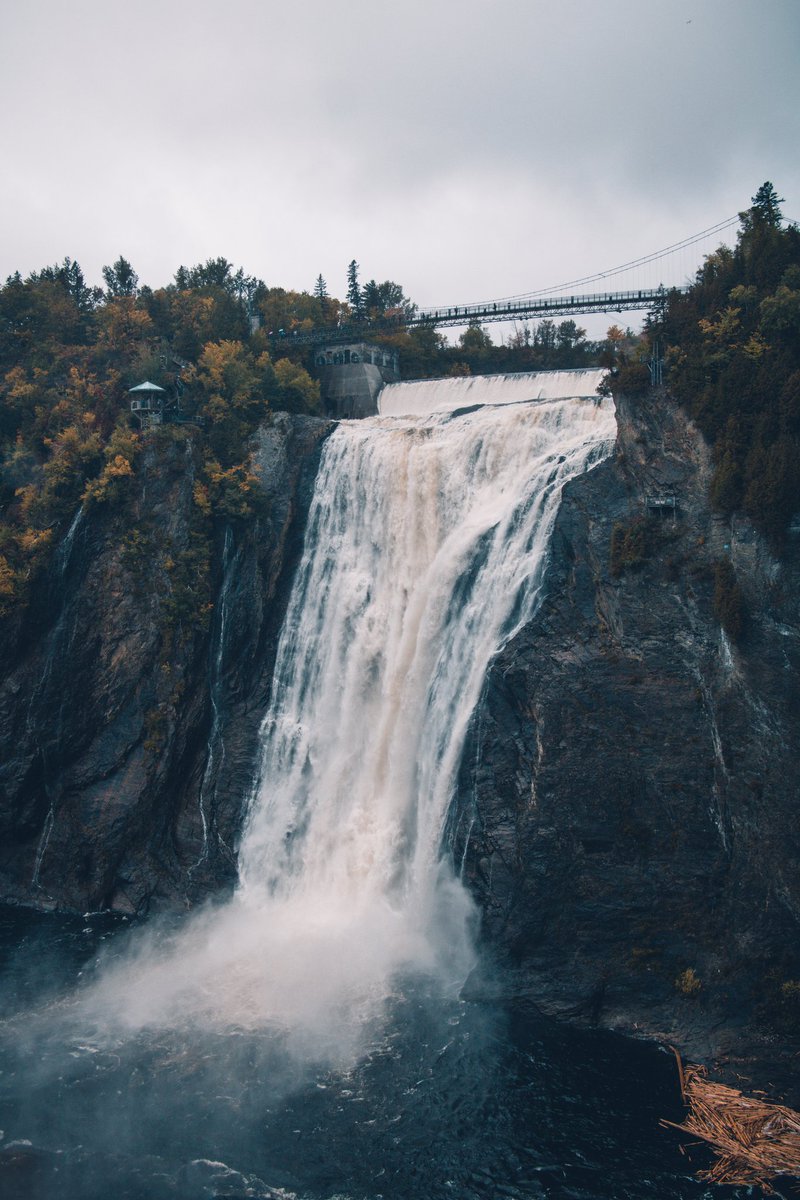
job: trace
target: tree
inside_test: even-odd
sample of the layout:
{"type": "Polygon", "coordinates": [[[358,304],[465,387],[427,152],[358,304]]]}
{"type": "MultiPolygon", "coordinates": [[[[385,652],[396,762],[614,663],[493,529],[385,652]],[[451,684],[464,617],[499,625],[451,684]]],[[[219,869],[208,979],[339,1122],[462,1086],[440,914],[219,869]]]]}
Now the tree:
{"type": "Polygon", "coordinates": [[[193,289],[220,288],[230,293],[235,291],[233,265],[223,257],[207,260],[205,264],[199,264],[189,270],[182,265],[175,274],[175,284],[180,290],[193,289]]]}
{"type": "Polygon", "coordinates": [[[363,315],[363,303],[362,294],[359,286],[358,279],[359,264],[353,259],[349,265],[347,271],[347,291],[346,298],[352,312],[353,318],[360,319],[363,315]]]}
{"type": "Polygon", "coordinates": [[[254,361],[248,349],[239,341],[225,340],[206,344],[199,358],[192,382],[200,395],[201,401],[200,413],[206,421],[208,441],[217,458],[225,468],[240,459],[245,442],[267,410],[266,385],[272,382],[273,374],[268,358],[264,363],[254,361]]]}
{"type": "Polygon", "coordinates": [[[320,320],[325,321],[328,315],[329,309],[329,299],[326,281],[320,272],[316,280],[313,291],[314,298],[318,301],[320,320]]]}
{"type": "Polygon", "coordinates": [[[386,280],[377,286],[377,296],[382,314],[389,316],[400,316],[408,320],[416,314],[417,306],[405,295],[401,285],[391,280],[386,280]]]}
{"type": "Polygon", "coordinates": [[[556,342],[556,325],[550,318],[546,318],[538,324],[534,337],[534,344],[540,353],[542,365],[546,367],[550,365],[556,342]]]}
{"type": "Polygon", "coordinates": [[[310,376],[304,368],[284,357],[274,364],[274,374],[277,391],[274,401],[274,407],[282,411],[320,414],[320,384],[310,376]]]}
{"type": "Polygon", "coordinates": [[[478,320],[472,320],[465,331],[459,336],[458,343],[461,352],[473,358],[482,359],[493,349],[493,343],[491,337],[487,331],[483,329],[478,320]]]}
{"type": "Polygon", "coordinates": [[[586,330],[577,326],[575,320],[564,320],[558,326],[556,332],[556,346],[563,365],[567,365],[569,360],[581,355],[586,346],[586,330]]]}
{"type": "Polygon", "coordinates": [[[63,283],[64,288],[72,298],[80,311],[85,312],[91,311],[102,298],[102,291],[86,284],[82,270],[76,261],[70,260],[67,256],[64,260],[63,266],[57,269],[57,274],[63,283]]]}
{"type": "Polygon", "coordinates": [[[31,284],[51,283],[59,286],[72,301],[81,314],[90,313],[103,298],[102,290],[87,285],[81,268],[77,262],[66,257],[62,264],[46,267],[37,273],[32,273],[27,282],[31,284]]]}
{"type": "Polygon", "coordinates": [[[136,296],[138,288],[139,278],[129,262],[122,256],[111,266],[103,266],[102,272],[107,288],[107,296],[112,298],[136,296]]]}
{"type": "Polygon", "coordinates": [[[771,542],[774,550],[781,553],[793,514],[800,508],[800,453],[794,379],[800,370],[800,232],[795,225],[782,226],[781,199],[769,180],[756,191],[750,207],[740,214],[741,225],[735,250],[721,249],[707,258],[687,294],[670,293],[663,316],[648,329],[651,341],[657,339],[666,349],[670,394],[683,404],[713,448],[715,469],[710,488],[711,501],[725,513],[744,510],[771,542]]]}
{"type": "Polygon", "coordinates": [[[752,205],[751,212],[755,223],[775,228],[780,228],[782,217],[780,205],[784,202],[783,198],[779,198],[773,185],[770,181],[765,181],[752,199],[752,205]]]}
{"type": "Polygon", "coordinates": [[[365,284],[362,293],[362,303],[366,316],[371,319],[376,319],[383,315],[384,307],[379,287],[376,281],[372,279],[365,284]]]}

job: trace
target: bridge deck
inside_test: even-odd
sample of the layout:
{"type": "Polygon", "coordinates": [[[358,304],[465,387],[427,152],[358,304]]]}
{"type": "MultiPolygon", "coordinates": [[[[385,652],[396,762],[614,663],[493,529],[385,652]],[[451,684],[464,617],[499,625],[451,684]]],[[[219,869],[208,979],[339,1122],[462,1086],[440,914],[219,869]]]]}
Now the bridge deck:
{"type": "MultiPolygon", "coordinates": [[[[594,313],[619,313],[648,310],[663,302],[667,294],[663,287],[654,289],[569,296],[552,296],[431,309],[418,310],[412,317],[398,316],[332,328],[320,328],[280,336],[297,344],[334,344],[359,340],[382,333],[391,333],[403,328],[467,325],[472,321],[484,323],[514,319],[560,317],[594,313]]],[[[681,288],[671,290],[686,291],[681,288]]]]}

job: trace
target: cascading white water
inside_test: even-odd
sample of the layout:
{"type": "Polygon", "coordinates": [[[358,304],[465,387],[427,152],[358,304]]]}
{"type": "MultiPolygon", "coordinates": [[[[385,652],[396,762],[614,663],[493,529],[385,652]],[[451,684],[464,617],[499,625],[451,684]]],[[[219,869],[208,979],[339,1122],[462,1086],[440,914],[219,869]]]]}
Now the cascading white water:
{"type": "Polygon", "coordinates": [[[264,721],[261,765],[240,850],[240,886],[233,900],[157,946],[145,942],[135,960],[109,972],[94,994],[129,1027],[181,1023],[283,1030],[303,1053],[335,1057],[352,1052],[361,1029],[377,1016],[401,973],[425,974],[446,988],[458,988],[472,964],[471,903],[441,851],[442,834],[467,729],[491,657],[535,611],[562,486],[607,454],[615,432],[609,403],[559,400],[412,418],[377,418],[339,425],[324,447],[300,565],[280,641],[270,707],[264,721]]]}
{"type": "Polygon", "coordinates": [[[540,400],[573,399],[597,399],[599,385],[606,373],[603,368],[592,367],[569,370],[548,370],[500,375],[476,376],[460,376],[385,385],[379,395],[379,407],[382,415],[395,416],[423,415],[433,412],[454,411],[478,404],[496,406],[540,400]]]}

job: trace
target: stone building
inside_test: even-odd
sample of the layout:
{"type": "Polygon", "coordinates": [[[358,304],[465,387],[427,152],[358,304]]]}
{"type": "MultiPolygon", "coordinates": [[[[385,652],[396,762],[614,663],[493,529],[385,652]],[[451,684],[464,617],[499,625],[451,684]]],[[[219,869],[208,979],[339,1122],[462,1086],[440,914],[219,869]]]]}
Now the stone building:
{"type": "Polygon", "coordinates": [[[377,397],[385,383],[400,381],[398,357],[395,351],[364,342],[355,342],[350,344],[316,348],[315,363],[320,382],[323,402],[329,415],[337,419],[366,417],[377,413],[377,397]]]}

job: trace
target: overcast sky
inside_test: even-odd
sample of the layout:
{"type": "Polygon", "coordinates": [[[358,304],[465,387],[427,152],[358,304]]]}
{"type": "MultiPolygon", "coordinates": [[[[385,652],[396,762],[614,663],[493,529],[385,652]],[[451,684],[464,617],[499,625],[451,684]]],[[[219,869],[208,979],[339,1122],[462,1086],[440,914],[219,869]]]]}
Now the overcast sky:
{"type": "Polygon", "coordinates": [[[420,305],[460,304],[539,289],[641,256],[733,215],[768,178],[786,200],[784,215],[800,219],[800,0],[284,0],[0,0],[0,122],[2,149],[0,276],[37,269],[68,256],[79,261],[90,281],[101,283],[101,267],[123,254],[152,287],[170,282],[177,267],[222,255],[273,285],[310,290],[321,272],[332,294],[344,296],[347,262],[358,259],[362,280],[395,278],[420,305]]]}

